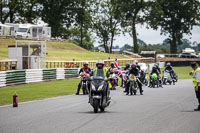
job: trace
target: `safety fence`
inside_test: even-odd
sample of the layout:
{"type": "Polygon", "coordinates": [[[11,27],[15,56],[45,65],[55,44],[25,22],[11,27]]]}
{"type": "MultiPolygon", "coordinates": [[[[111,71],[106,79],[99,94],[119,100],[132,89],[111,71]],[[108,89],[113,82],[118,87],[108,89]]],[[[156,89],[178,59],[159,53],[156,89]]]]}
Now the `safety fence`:
{"type": "MultiPolygon", "coordinates": [[[[46,68],[80,68],[84,65],[83,64],[85,61],[46,61],[46,68]]],[[[138,60],[139,63],[145,63],[149,64],[154,62],[154,59],[152,58],[132,58],[130,59],[118,59],[118,62],[120,66],[125,66],[127,64],[131,64],[136,60],[138,60]]],[[[111,60],[104,60],[105,66],[105,67],[109,67],[111,62],[115,62],[115,60],[113,59],[109,59],[111,60]]],[[[93,68],[96,66],[96,59],[94,62],[94,60],[92,61],[87,61],[88,62],[90,67],[93,68]]]]}
{"type": "Polygon", "coordinates": [[[1,71],[0,74],[0,87],[12,85],[22,84],[38,82],[46,81],[51,80],[59,80],[68,78],[77,77],[78,75],[78,70],[80,69],[74,68],[76,69],[72,68],[69,69],[65,68],[59,68],[57,69],[33,69],[21,70],[5,71],[1,71]]]}

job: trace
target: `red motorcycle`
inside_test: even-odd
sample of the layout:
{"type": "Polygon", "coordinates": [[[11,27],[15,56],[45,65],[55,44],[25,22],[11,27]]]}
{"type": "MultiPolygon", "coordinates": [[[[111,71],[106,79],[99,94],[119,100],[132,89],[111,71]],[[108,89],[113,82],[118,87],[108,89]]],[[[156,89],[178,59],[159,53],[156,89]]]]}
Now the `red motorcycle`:
{"type": "Polygon", "coordinates": [[[81,80],[82,90],[84,95],[87,94],[88,94],[89,90],[88,86],[89,82],[88,79],[90,75],[88,73],[84,72],[82,72],[81,74],[80,72],[81,80]]]}

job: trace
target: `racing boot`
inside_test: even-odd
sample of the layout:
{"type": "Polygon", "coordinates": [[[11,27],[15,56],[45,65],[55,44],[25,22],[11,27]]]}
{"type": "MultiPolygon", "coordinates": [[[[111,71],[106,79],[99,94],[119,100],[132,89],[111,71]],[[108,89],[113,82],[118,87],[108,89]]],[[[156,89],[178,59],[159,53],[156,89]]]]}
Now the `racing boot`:
{"type": "Polygon", "coordinates": [[[80,90],[81,86],[81,84],[79,83],[76,95],[79,95],[80,90]]]}

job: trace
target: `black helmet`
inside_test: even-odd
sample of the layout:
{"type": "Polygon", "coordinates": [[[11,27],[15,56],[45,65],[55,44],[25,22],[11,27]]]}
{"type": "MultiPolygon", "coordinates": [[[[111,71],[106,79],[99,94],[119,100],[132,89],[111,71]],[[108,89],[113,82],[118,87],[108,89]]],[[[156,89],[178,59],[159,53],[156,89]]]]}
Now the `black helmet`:
{"type": "Polygon", "coordinates": [[[126,66],[126,68],[130,68],[130,64],[126,64],[125,68],[126,66]]]}
{"type": "Polygon", "coordinates": [[[96,66],[97,68],[102,69],[104,66],[104,61],[102,60],[97,60],[96,62],[96,66]],[[100,64],[103,66],[100,68],[98,67],[99,63],[100,64]]]}
{"type": "Polygon", "coordinates": [[[110,65],[112,66],[110,67],[114,67],[114,63],[112,61],[110,65]]]}
{"type": "Polygon", "coordinates": [[[134,62],[131,66],[131,68],[136,68],[137,66],[134,62]]]}

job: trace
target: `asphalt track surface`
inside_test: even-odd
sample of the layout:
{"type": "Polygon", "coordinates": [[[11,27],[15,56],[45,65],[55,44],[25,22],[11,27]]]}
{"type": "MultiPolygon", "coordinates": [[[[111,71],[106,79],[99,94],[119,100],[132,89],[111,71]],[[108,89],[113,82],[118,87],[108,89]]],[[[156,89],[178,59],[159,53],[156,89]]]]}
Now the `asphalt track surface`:
{"type": "Polygon", "coordinates": [[[150,88],[144,87],[144,95],[140,96],[139,94],[135,96],[127,96],[123,93],[123,89],[119,88],[115,91],[111,91],[111,104],[104,113],[94,114],[92,108],[88,103],[88,97],[82,95],[78,96],[72,95],[42,100],[19,104],[19,108],[14,108],[9,105],[7,106],[0,107],[0,133],[200,133],[200,112],[193,112],[197,105],[197,102],[191,80],[181,80],[175,85],[168,85],[163,88],[150,88]]]}

